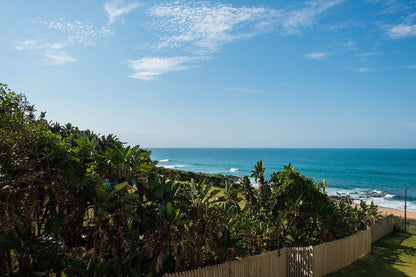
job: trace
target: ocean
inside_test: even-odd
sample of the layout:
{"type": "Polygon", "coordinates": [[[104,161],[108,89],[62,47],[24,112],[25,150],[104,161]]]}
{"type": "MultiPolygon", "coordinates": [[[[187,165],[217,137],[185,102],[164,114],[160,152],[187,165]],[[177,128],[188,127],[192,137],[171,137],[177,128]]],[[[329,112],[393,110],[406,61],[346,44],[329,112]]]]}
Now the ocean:
{"type": "Polygon", "coordinates": [[[158,161],[158,166],[196,172],[217,173],[239,176],[250,175],[255,163],[260,160],[264,161],[266,168],[266,177],[270,176],[272,172],[282,170],[284,165],[291,163],[297,170],[306,176],[311,177],[317,182],[327,180],[327,191],[329,195],[344,195],[348,194],[357,201],[364,200],[368,203],[372,201],[376,204],[381,206],[399,209],[404,209],[404,188],[408,189],[408,210],[416,211],[416,149],[266,149],[262,148],[256,149],[241,149],[231,148],[225,149],[203,148],[152,148],[152,159],[158,161]]]}

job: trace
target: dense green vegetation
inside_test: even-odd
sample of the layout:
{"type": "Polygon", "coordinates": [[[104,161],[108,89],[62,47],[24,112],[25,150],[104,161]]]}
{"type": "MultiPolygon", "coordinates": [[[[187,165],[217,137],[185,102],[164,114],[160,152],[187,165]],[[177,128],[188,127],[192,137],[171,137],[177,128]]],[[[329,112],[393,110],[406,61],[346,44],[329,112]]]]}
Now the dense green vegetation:
{"type": "Polygon", "coordinates": [[[209,174],[197,172],[178,170],[169,168],[161,167],[157,167],[157,173],[166,177],[166,178],[173,179],[173,178],[177,181],[188,181],[192,179],[196,182],[200,182],[204,180],[207,182],[212,184],[217,187],[225,187],[226,181],[231,181],[239,179],[235,177],[231,178],[231,176],[226,176],[222,174],[209,174]]]}
{"type": "Polygon", "coordinates": [[[183,178],[178,183],[170,172],[158,168],[150,158],[150,152],[140,148],[127,146],[114,136],[100,136],[88,130],[83,131],[69,124],[64,126],[46,121],[45,114],[36,115],[34,109],[23,96],[10,91],[4,84],[0,87],[0,275],[41,275],[110,276],[115,275],[152,276],[214,264],[291,245],[312,245],[346,236],[366,228],[377,219],[376,207],[363,205],[353,207],[349,198],[334,202],[323,192],[326,183],[317,183],[297,172],[290,164],[266,179],[263,161],[257,163],[252,175],[259,183],[260,190],[254,189],[247,175],[239,183],[226,179],[221,192],[209,182],[183,178]]]}

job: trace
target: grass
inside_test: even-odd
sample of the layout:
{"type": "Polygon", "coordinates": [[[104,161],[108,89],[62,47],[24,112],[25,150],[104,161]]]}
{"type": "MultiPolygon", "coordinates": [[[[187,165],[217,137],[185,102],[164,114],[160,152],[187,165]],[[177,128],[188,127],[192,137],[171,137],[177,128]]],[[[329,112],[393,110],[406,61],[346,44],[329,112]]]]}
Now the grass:
{"type": "Polygon", "coordinates": [[[391,277],[398,276],[416,276],[416,230],[410,230],[408,233],[396,232],[375,243],[372,247],[372,252],[368,255],[354,263],[350,266],[330,275],[331,277],[352,276],[387,276],[391,277]]]}

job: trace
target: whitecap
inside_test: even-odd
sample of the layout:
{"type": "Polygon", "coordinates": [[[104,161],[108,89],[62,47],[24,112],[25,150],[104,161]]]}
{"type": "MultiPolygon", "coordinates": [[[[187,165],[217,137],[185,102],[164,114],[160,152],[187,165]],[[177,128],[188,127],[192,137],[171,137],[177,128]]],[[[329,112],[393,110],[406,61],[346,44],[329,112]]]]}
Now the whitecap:
{"type": "MultiPolygon", "coordinates": [[[[370,198],[362,200],[369,204],[372,202],[377,205],[382,207],[391,208],[401,210],[405,209],[404,208],[404,201],[399,200],[395,200],[383,198],[370,198]]],[[[407,210],[412,211],[416,211],[416,203],[414,202],[408,202],[407,205],[407,210]]],[[[360,204],[360,200],[356,199],[358,200],[354,200],[354,203],[360,204]]]]}
{"type": "Polygon", "coordinates": [[[183,168],[187,166],[184,165],[163,165],[160,167],[168,168],[168,169],[183,168]]]}
{"type": "MultiPolygon", "coordinates": [[[[387,193],[379,190],[355,188],[351,189],[346,189],[331,187],[326,189],[329,196],[343,196],[350,195],[354,199],[353,202],[359,204],[361,200],[365,201],[368,205],[372,202],[377,205],[388,208],[391,208],[403,210],[404,204],[404,200],[396,199],[397,195],[387,193]]],[[[416,211],[416,201],[408,201],[407,205],[407,209],[411,211],[416,211]]]]}
{"type": "Polygon", "coordinates": [[[171,160],[167,159],[161,159],[163,160],[159,160],[159,162],[169,162],[171,160]]]}
{"type": "Polygon", "coordinates": [[[230,168],[229,171],[232,172],[238,172],[239,170],[239,168],[230,168]]]}

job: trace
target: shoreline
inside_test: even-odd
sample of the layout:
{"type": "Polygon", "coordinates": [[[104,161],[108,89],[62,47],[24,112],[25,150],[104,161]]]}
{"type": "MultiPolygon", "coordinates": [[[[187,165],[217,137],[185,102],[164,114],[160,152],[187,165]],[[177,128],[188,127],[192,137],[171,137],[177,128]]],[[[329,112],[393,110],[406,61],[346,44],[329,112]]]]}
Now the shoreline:
{"type": "MultiPolygon", "coordinates": [[[[383,216],[393,214],[394,216],[398,216],[404,218],[404,210],[395,209],[393,208],[389,208],[381,206],[378,206],[378,210],[383,216]]],[[[408,219],[416,219],[416,211],[407,211],[407,215],[406,215],[408,219]]]]}

